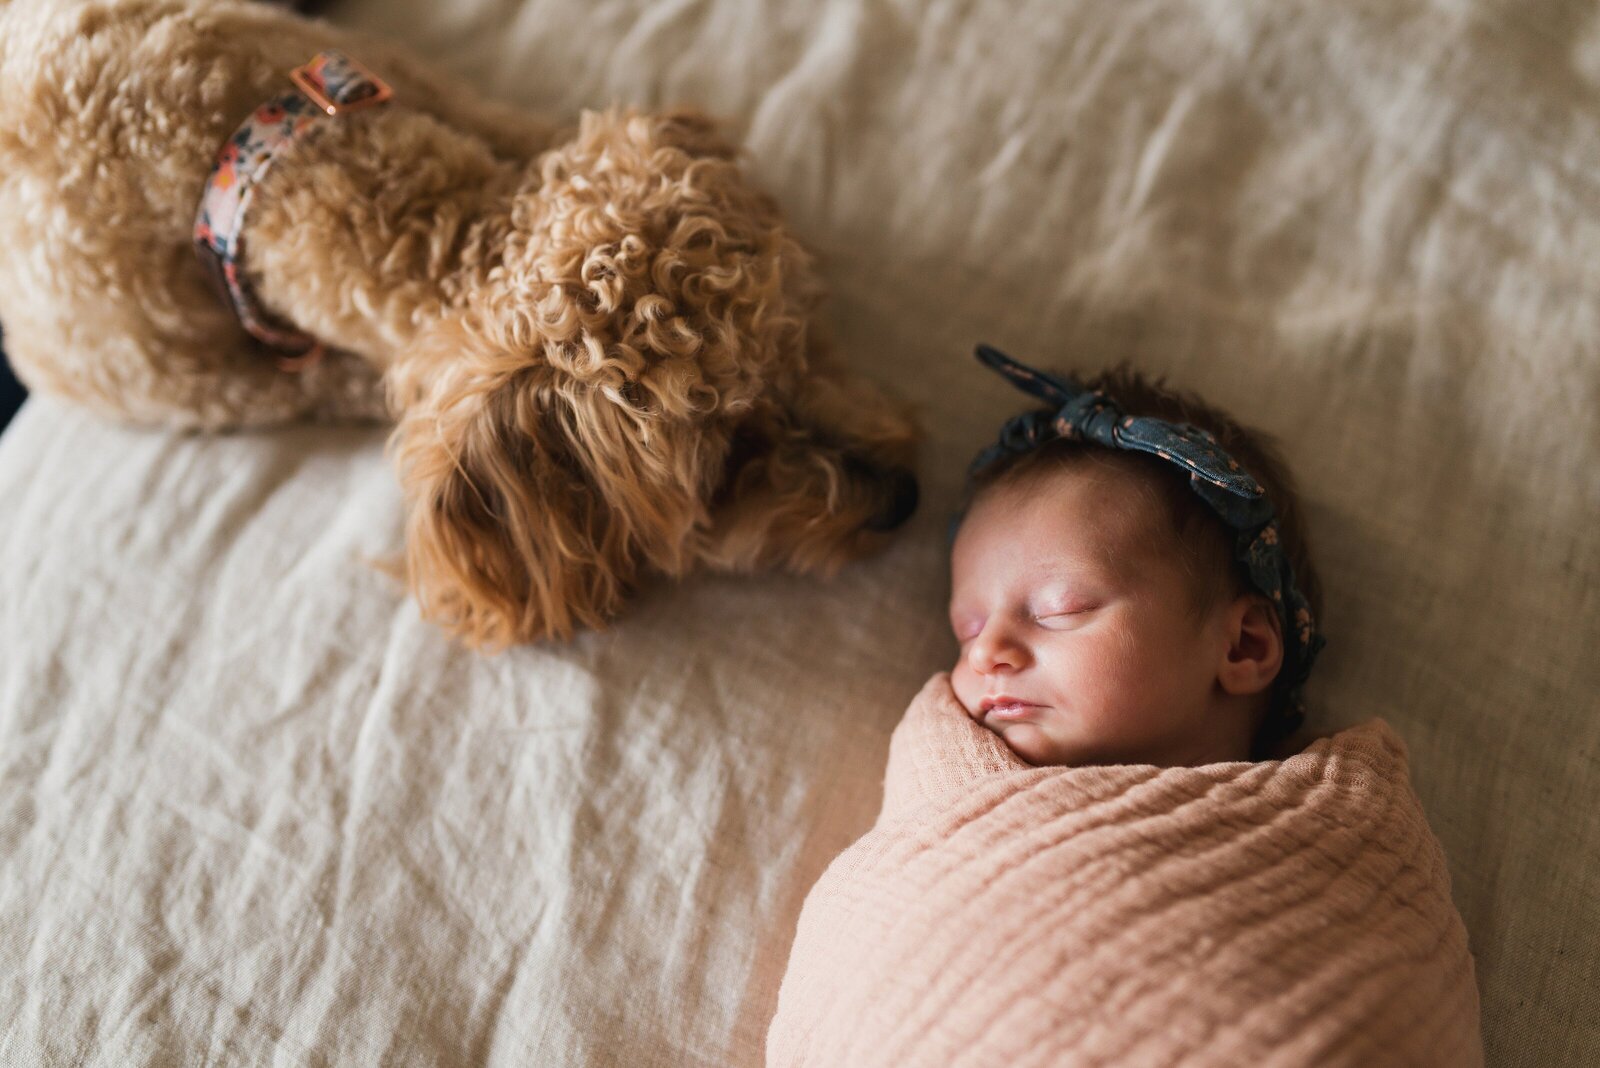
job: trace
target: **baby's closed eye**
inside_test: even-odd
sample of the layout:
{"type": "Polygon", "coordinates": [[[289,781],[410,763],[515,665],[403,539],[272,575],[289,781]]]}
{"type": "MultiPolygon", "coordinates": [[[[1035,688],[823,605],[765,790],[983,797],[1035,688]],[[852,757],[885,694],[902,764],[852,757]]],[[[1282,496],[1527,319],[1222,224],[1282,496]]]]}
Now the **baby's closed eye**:
{"type": "Polygon", "coordinates": [[[1033,618],[1036,623],[1047,626],[1059,626],[1071,623],[1095,610],[1099,605],[1093,602],[1084,601],[1048,607],[1034,613],[1033,618]]]}

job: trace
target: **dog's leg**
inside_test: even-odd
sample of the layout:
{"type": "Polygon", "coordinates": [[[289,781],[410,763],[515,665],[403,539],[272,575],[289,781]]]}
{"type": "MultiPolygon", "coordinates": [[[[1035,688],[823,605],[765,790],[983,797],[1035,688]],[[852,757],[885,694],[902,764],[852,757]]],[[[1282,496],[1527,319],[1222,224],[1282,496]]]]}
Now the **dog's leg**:
{"type": "Polygon", "coordinates": [[[123,422],[202,430],[262,427],[298,420],[376,421],[388,419],[379,372],[366,361],[343,352],[332,352],[319,364],[301,372],[285,372],[241,337],[214,344],[196,345],[150,337],[90,337],[12,329],[7,336],[8,352],[20,378],[32,389],[65,397],[123,422]]]}

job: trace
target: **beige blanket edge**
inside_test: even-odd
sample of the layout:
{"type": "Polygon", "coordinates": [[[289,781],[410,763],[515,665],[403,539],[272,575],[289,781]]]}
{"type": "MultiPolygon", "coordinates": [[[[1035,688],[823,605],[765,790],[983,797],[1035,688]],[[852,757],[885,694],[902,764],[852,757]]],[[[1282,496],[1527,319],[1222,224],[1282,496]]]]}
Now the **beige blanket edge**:
{"type": "Polygon", "coordinates": [[[882,812],[873,829],[837,858],[807,897],[768,1040],[768,1065],[1257,1065],[1482,1064],[1478,994],[1464,926],[1452,902],[1445,858],[1411,785],[1404,742],[1378,719],[1320,739],[1285,761],[1168,767],[1033,768],[963,712],[940,673],[914,699],[892,739],[882,812]]]}

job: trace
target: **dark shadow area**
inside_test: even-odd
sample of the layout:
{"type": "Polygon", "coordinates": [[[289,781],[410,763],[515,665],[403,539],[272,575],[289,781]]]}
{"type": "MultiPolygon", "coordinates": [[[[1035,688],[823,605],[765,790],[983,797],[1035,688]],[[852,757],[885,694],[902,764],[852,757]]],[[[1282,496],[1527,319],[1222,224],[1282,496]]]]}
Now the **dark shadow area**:
{"type": "Polygon", "coordinates": [[[4,430],[20,407],[27,394],[16,378],[5,357],[3,329],[0,329],[0,433],[4,430]]]}

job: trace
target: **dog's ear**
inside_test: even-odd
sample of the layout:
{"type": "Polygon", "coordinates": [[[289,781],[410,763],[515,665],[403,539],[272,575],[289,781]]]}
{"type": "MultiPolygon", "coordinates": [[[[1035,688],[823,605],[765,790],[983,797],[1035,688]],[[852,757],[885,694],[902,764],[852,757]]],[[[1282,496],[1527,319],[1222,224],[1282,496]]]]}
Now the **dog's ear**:
{"type": "Polygon", "coordinates": [[[425,616],[477,648],[495,650],[516,642],[569,637],[576,628],[600,626],[615,612],[626,591],[606,521],[602,507],[541,406],[540,367],[483,351],[481,340],[459,324],[446,322],[432,328],[390,375],[391,398],[402,415],[389,446],[400,473],[406,508],[404,575],[425,616]]]}

